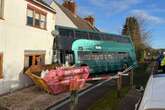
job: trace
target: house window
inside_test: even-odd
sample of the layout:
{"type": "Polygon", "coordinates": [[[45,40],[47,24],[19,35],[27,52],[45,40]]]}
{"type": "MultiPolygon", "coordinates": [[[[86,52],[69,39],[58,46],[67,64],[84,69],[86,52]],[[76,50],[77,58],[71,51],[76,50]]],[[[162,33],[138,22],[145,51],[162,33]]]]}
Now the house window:
{"type": "Polygon", "coordinates": [[[46,26],[46,16],[41,14],[40,21],[40,26],[41,28],[45,28],[46,26]]]}
{"type": "Polygon", "coordinates": [[[4,12],[4,0],[0,0],[0,18],[3,18],[4,12]]]}
{"type": "Polygon", "coordinates": [[[40,14],[36,12],[35,15],[35,27],[40,27],[40,14]]]}
{"type": "Polygon", "coordinates": [[[3,78],[3,54],[0,53],[0,79],[3,78]]]}
{"type": "Polygon", "coordinates": [[[33,26],[33,21],[34,23],[33,16],[33,10],[29,9],[27,11],[27,25],[33,26]]]}
{"type": "Polygon", "coordinates": [[[28,5],[27,12],[27,25],[39,28],[44,29],[46,29],[46,22],[47,14],[44,12],[40,10],[39,10],[34,7],[28,5]]]}
{"type": "Polygon", "coordinates": [[[38,54],[34,55],[36,54],[32,55],[34,54],[30,55],[26,55],[25,53],[25,56],[24,67],[27,68],[33,65],[44,65],[45,63],[45,55],[44,54],[40,55],[39,54],[37,55],[38,54]]]}

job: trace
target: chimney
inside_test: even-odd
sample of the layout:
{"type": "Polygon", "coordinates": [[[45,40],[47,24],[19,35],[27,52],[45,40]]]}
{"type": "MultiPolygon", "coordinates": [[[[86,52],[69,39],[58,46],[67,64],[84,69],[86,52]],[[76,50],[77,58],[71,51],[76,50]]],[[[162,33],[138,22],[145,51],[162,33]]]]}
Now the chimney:
{"type": "Polygon", "coordinates": [[[95,20],[96,19],[92,16],[88,16],[84,18],[85,21],[89,23],[93,26],[94,26],[95,20]]]}
{"type": "Polygon", "coordinates": [[[63,6],[69,10],[75,15],[76,15],[76,4],[74,0],[64,0],[63,6]]]}

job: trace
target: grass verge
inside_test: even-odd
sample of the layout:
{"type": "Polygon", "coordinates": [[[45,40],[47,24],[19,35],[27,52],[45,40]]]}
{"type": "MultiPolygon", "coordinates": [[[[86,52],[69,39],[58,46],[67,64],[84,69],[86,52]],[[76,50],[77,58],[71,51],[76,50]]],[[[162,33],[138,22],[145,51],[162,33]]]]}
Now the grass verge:
{"type": "Polygon", "coordinates": [[[147,70],[149,70],[148,67],[150,65],[146,64],[142,63],[143,64],[139,64],[139,65],[134,71],[134,85],[138,86],[142,86],[145,87],[150,75],[149,71],[147,70]]]}
{"type": "Polygon", "coordinates": [[[113,88],[109,90],[110,91],[106,93],[108,94],[106,94],[100,99],[89,108],[88,110],[116,110],[117,108],[117,106],[116,106],[120,101],[122,97],[124,97],[127,92],[128,94],[129,88],[130,87],[124,87],[123,89],[122,87],[121,94],[121,98],[119,98],[117,96],[116,88],[113,88]]]}

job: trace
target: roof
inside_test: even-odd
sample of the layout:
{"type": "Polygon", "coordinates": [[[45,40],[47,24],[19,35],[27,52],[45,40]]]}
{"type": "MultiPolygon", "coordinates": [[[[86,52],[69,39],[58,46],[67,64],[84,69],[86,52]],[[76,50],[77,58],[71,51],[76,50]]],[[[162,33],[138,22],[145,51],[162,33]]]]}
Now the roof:
{"type": "MultiPolygon", "coordinates": [[[[51,8],[50,5],[48,5],[45,1],[41,0],[35,0],[37,1],[50,8],[51,8]]],[[[52,9],[53,9],[53,8],[52,7],[52,9]]]]}
{"type": "MultiPolygon", "coordinates": [[[[50,6],[45,0],[31,0],[32,1],[38,4],[52,12],[56,13],[54,9],[51,7],[50,6]]],[[[29,1],[30,1],[30,0],[29,0],[29,1]]]]}
{"type": "Polygon", "coordinates": [[[164,110],[165,108],[165,85],[164,87],[165,83],[165,74],[155,74],[157,75],[152,75],[149,80],[144,94],[140,107],[140,109],[138,110],[151,110],[149,109],[154,110],[162,109],[164,110]]]}
{"type": "Polygon", "coordinates": [[[54,0],[53,0],[59,7],[68,17],[79,29],[86,30],[99,31],[96,27],[91,25],[91,24],[87,22],[79,16],[78,15],[74,15],[71,11],[66,8],[58,3],[54,0]]]}

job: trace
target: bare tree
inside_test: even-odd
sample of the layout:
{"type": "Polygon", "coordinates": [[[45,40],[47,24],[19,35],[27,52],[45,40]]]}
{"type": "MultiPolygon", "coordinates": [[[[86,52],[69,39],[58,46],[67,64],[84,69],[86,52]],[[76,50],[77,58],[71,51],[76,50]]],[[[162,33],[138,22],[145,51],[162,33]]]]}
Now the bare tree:
{"type": "Polygon", "coordinates": [[[140,29],[141,35],[141,37],[142,41],[146,48],[151,48],[152,42],[152,32],[150,28],[148,27],[149,25],[147,21],[143,18],[139,17],[136,17],[136,18],[138,21],[140,29]]]}

